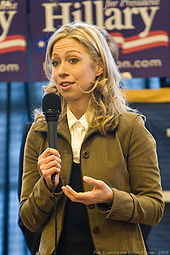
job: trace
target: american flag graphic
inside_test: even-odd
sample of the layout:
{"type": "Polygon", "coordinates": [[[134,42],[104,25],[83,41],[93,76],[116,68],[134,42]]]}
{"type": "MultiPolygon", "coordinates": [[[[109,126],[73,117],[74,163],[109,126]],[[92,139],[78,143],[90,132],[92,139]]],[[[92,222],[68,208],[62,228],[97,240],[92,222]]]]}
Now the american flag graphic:
{"type": "Polygon", "coordinates": [[[164,46],[168,47],[168,34],[166,31],[160,30],[156,30],[158,31],[150,31],[146,37],[140,37],[139,34],[137,35],[124,38],[124,36],[120,33],[113,32],[108,34],[114,37],[117,42],[119,46],[122,50],[122,53],[125,54],[133,53],[138,51],[147,50],[147,49],[157,47],[164,46]]]}
{"type": "Polygon", "coordinates": [[[0,42],[0,54],[9,53],[9,52],[22,51],[26,51],[26,39],[23,35],[19,35],[18,34],[14,35],[10,35],[5,38],[5,40],[1,41],[0,42]]]}

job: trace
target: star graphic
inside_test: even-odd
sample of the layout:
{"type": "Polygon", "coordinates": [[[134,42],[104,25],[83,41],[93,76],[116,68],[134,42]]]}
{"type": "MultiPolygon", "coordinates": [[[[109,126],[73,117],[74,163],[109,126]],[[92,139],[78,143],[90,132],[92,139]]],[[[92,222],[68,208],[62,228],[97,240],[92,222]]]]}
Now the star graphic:
{"type": "Polygon", "coordinates": [[[39,48],[44,48],[45,46],[45,42],[41,40],[39,42],[38,40],[38,44],[37,42],[39,48]]]}

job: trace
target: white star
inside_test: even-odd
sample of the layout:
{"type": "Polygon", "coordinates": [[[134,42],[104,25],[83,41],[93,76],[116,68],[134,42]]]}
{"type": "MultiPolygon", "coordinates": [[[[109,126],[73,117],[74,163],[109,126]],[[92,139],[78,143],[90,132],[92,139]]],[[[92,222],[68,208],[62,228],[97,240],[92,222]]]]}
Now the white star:
{"type": "Polygon", "coordinates": [[[37,43],[39,48],[41,48],[45,47],[45,42],[41,40],[37,43]]]}

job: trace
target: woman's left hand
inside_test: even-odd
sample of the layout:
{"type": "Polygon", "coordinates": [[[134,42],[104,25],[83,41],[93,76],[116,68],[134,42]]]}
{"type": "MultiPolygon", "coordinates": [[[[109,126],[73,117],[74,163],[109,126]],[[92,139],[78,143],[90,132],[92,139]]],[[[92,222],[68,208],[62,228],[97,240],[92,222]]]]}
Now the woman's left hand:
{"type": "Polygon", "coordinates": [[[91,191],[83,192],[77,192],[72,189],[69,185],[63,186],[62,188],[66,196],[73,202],[77,202],[82,203],[86,205],[94,204],[99,203],[104,203],[108,204],[112,203],[113,199],[113,192],[112,190],[107,184],[100,180],[96,180],[96,179],[90,177],[84,176],[83,179],[84,182],[94,187],[93,188],[91,191]]]}

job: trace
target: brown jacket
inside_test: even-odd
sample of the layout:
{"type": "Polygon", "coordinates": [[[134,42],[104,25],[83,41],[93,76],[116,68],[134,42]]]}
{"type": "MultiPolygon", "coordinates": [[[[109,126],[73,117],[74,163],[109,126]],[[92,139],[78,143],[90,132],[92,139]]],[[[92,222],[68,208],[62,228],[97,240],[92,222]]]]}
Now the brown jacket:
{"type": "MultiPolygon", "coordinates": [[[[92,206],[87,206],[87,209],[92,237],[97,254],[124,254],[129,253],[146,254],[143,240],[138,223],[153,225],[158,223],[163,215],[164,205],[162,194],[160,176],[157,159],[155,141],[149,132],[145,129],[143,120],[140,115],[133,113],[124,113],[115,118],[115,120],[107,135],[103,136],[95,129],[90,129],[84,139],[81,149],[81,164],[82,176],[86,175],[104,181],[113,189],[114,195],[113,203],[110,210],[103,204],[99,204],[92,206]]],[[[37,165],[37,158],[47,147],[47,130],[45,121],[38,121],[33,124],[28,136],[25,148],[24,169],[21,195],[20,212],[21,218],[26,227],[32,231],[36,231],[43,227],[39,251],[41,255],[50,255],[54,249],[54,236],[55,236],[53,207],[54,203],[52,195],[46,186],[41,173],[37,165]]],[[[60,179],[60,186],[68,184],[72,165],[72,151],[70,143],[70,134],[66,119],[58,121],[58,149],[62,159],[60,179]]],[[[61,233],[66,198],[61,189],[59,189],[57,195],[57,225],[58,239],[61,233]]],[[[90,186],[84,183],[84,191],[91,190],[90,186]]]]}

